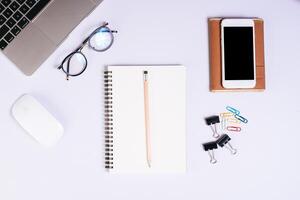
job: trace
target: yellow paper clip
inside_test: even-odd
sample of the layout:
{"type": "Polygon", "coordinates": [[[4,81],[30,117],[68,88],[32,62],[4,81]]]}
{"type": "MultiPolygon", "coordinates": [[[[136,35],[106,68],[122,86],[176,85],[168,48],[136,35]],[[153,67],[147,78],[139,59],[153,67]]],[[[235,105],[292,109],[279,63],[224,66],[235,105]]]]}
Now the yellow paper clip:
{"type": "Polygon", "coordinates": [[[240,121],[238,119],[234,118],[230,118],[226,120],[230,123],[233,123],[240,124],[240,121]]]}
{"type": "Polygon", "coordinates": [[[229,118],[234,117],[233,113],[229,112],[223,112],[225,113],[220,113],[220,117],[225,118],[229,118]]]}

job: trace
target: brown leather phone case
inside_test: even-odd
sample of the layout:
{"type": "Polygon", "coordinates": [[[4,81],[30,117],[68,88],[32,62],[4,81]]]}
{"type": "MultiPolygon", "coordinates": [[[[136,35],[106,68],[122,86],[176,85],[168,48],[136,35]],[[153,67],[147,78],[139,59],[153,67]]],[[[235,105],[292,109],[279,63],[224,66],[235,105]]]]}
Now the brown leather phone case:
{"type": "Polygon", "coordinates": [[[255,37],[256,59],[256,84],[255,88],[239,89],[227,89],[222,86],[222,62],[221,55],[222,57],[221,50],[221,24],[222,18],[209,18],[208,21],[209,30],[210,62],[210,91],[214,92],[225,91],[223,92],[230,91],[261,91],[265,90],[265,73],[264,50],[264,29],[263,20],[258,18],[254,18],[255,30],[255,37]]]}

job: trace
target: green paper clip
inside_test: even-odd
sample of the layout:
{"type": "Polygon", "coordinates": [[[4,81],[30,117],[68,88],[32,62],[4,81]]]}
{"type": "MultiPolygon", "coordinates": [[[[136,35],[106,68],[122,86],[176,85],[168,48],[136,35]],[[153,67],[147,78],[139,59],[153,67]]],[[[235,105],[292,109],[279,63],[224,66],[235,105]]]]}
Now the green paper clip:
{"type": "Polygon", "coordinates": [[[237,114],[235,114],[234,117],[244,123],[248,123],[248,120],[242,116],[241,116],[237,114]]]}

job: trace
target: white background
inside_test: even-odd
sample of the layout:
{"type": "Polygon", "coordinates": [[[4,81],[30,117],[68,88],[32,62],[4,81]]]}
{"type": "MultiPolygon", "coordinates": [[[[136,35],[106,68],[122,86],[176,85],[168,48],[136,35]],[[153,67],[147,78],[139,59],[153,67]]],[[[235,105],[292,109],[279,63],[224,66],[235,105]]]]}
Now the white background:
{"type": "Polygon", "coordinates": [[[150,0],[106,0],[75,29],[66,40],[32,77],[26,77],[4,56],[0,54],[0,89],[1,93],[0,104],[0,200],[64,200],[135,199],[194,199],[228,199],[232,200],[249,199],[295,200],[300,198],[299,192],[300,178],[300,145],[299,119],[300,109],[299,81],[300,67],[300,0],[226,0],[150,0]],[[187,68],[187,156],[188,172],[183,175],[160,174],[156,175],[110,175],[103,170],[103,122],[102,69],[108,64],[184,64],[187,68]],[[265,19],[265,49],[267,90],[262,93],[210,93],[208,89],[209,85],[209,64],[207,18],[217,16],[256,16],[265,19]],[[11,104],[23,93],[33,94],[65,126],[65,135],[58,145],[50,149],[45,149],[30,138],[16,123],[10,115],[11,104]],[[110,26],[118,30],[113,48],[104,53],[97,53],[87,49],[89,64],[88,70],[81,77],[73,78],[68,82],[60,71],[55,69],[64,57],[78,45],[93,29],[101,24],[105,20],[110,21],[110,26]],[[203,117],[223,112],[226,105],[231,105],[239,109],[250,120],[241,134],[229,134],[232,138],[232,145],[238,149],[238,155],[233,156],[225,149],[220,149],[215,153],[219,163],[211,166],[207,153],[202,150],[201,143],[212,140],[210,128],[205,125],[203,117]]]}

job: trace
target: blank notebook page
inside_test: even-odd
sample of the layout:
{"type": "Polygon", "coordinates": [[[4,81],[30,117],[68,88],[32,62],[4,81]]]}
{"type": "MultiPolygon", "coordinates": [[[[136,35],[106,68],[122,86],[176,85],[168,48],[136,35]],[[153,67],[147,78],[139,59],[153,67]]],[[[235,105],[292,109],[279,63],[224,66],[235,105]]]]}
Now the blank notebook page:
{"type": "Polygon", "coordinates": [[[109,172],[185,172],[186,168],[186,140],[185,136],[186,132],[186,76],[185,67],[181,66],[109,66],[107,70],[112,72],[112,92],[113,134],[113,168],[109,172]],[[145,125],[144,88],[144,80],[143,71],[148,70],[149,106],[149,120],[151,151],[151,168],[147,163],[147,151],[145,125]]]}

